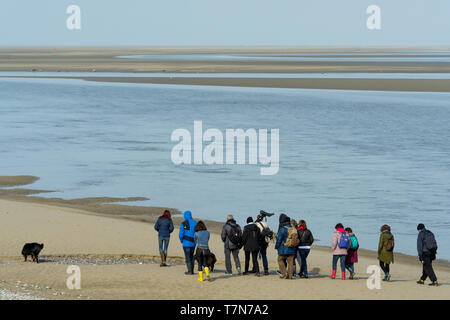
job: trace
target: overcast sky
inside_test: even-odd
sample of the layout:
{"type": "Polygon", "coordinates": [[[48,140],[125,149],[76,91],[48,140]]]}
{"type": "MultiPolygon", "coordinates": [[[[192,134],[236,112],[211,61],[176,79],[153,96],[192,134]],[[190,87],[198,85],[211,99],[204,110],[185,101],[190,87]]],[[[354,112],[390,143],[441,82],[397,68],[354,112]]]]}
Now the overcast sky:
{"type": "Polygon", "coordinates": [[[0,0],[0,45],[147,45],[309,45],[332,46],[396,45],[450,45],[450,0],[260,0],[67,0],[0,0]],[[381,8],[381,30],[369,30],[366,26],[367,15],[366,8],[373,3],[381,8]],[[69,16],[66,12],[67,7],[72,4],[81,7],[81,30],[69,30],[66,25],[66,21],[69,16]]]}

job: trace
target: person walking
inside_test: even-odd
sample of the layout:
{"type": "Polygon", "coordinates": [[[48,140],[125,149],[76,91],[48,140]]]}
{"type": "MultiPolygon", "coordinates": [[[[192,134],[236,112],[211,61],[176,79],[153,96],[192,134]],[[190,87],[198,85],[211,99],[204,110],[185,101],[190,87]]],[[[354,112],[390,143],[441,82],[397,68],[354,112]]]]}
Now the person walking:
{"type": "Polygon", "coordinates": [[[345,263],[345,267],[350,273],[349,279],[353,281],[355,273],[354,267],[354,263],[358,263],[358,255],[359,243],[356,236],[350,227],[346,227],[345,230],[350,239],[350,247],[347,251],[347,253],[345,263]]]}
{"type": "Polygon", "coordinates": [[[179,235],[180,242],[182,243],[187,269],[186,275],[193,275],[194,265],[194,259],[195,241],[194,237],[195,233],[195,229],[197,222],[193,220],[191,211],[184,211],[184,220],[180,226],[179,235]]]}
{"type": "Polygon", "coordinates": [[[307,258],[310,252],[311,246],[313,244],[314,240],[312,233],[307,227],[307,224],[305,220],[300,220],[298,224],[298,229],[297,227],[299,241],[299,245],[297,249],[297,253],[296,255],[298,263],[300,266],[299,277],[307,279],[308,275],[307,258]]]}
{"type": "Polygon", "coordinates": [[[154,228],[158,233],[159,248],[159,252],[161,257],[161,262],[160,266],[163,267],[167,266],[166,262],[168,253],[168,249],[170,238],[170,234],[173,232],[174,228],[173,222],[171,218],[170,210],[165,210],[163,214],[158,219],[154,226],[154,228]]]}
{"type": "Polygon", "coordinates": [[[226,274],[232,275],[232,271],[231,256],[232,254],[238,274],[241,275],[241,266],[239,258],[239,251],[242,246],[242,231],[240,227],[236,222],[232,214],[227,216],[227,221],[222,229],[221,236],[222,240],[224,243],[225,263],[226,267],[226,274]]]}
{"type": "Polygon", "coordinates": [[[394,237],[391,233],[391,229],[390,226],[385,224],[380,228],[380,232],[381,232],[379,241],[378,250],[378,257],[379,263],[381,268],[385,274],[383,281],[390,281],[391,277],[390,272],[390,264],[394,262],[394,256],[393,252],[394,248],[394,237]]]}
{"type": "Polygon", "coordinates": [[[292,228],[290,218],[284,214],[280,214],[280,226],[277,237],[276,242],[275,249],[278,250],[278,262],[280,270],[280,278],[285,279],[293,279],[293,268],[294,256],[296,253],[296,246],[298,246],[298,235],[296,229],[292,228]],[[287,270],[285,269],[287,264],[287,270]]]}
{"type": "Polygon", "coordinates": [[[244,246],[245,258],[245,270],[243,274],[246,275],[249,273],[249,264],[250,256],[252,257],[252,261],[253,267],[252,271],[254,271],[256,276],[260,276],[258,260],[259,245],[260,229],[255,224],[252,217],[247,217],[247,224],[244,228],[242,237],[244,246]]]}
{"type": "Polygon", "coordinates": [[[424,284],[425,280],[429,277],[432,282],[431,282],[430,286],[439,286],[438,281],[432,266],[432,261],[436,259],[437,247],[437,243],[433,233],[425,228],[425,225],[421,223],[417,227],[418,233],[417,244],[417,248],[419,259],[422,263],[423,267],[421,279],[416,283],[420,284],[424,284]]]}
{"type": "Polygon", "coordinates": [[[350,246],[349,242],[350,240],[346,233],[344,228],[342,224],[338,223],[335,227],[335,231],[332,240],[331,249],[333,253],[332,266],[332,274],[329,276],[331,279],[335,279],[337,270],[337,262],[340,261],[341,271],[342,275],[340,279],[345,280],[345,261],[348,250],[350,246]]]}
{"type": "Polygon", "coordinates": [[[264,215],[260,213],[257,217],[255,224],[257,225],[260,231],[259,248],[259,253],[261,256],[263,266],[264,270],[264,275],[269,275],[269,271],[267,255],[267,250],[269,243],[273,236],[273,232],[269,229],[267,222],[264,221],[264,215]]]}
{"type": "Polygon", "coordinates": [[[197,259],[198,265],[198,270],[199,276],[198,281],[203,281],[203,271],[208,281],[211,281],[208,260],[211,254],[210,252],[209,245],[210,233],[207,229],[203,221],[199,221],[196,226],[194,231],[195,231],[194,239],[196,246],[196,250],[195,255],[197,259]]]}

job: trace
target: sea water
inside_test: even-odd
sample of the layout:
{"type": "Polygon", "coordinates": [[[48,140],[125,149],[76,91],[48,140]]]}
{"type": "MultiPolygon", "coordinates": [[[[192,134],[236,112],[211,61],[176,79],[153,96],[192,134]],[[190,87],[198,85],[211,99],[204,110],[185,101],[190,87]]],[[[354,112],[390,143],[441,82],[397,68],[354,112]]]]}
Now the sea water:
{"type": "MultiPolygon", "coordinates": [[[[216,87],[107,83],[62,79],[2,79],[0,83],[0,138],[1,175],[34,175],[42,178],[31,187],[58,191],[41,196],[69,198],[103,196],[143,196],[151,199],[137,204],[172,207],[182,210],[191,210],[195,218],[225,221],[226,214],[233,214],[242,226],[248,216],[256,216],[260,209],[279,214],[283,212],[293,218],[306,220],[319,244],[328,245],[337,222],[352,227],[359,239],[362,248],[377,249],[380,225],[389,223],[396,238],[396,251],[416,254],[417,223],[423,223],[434,232],[439,243],[438,258],[450,259],[450,97],[448,93],[393,92],[216,87]],[[280,170],[276,176],[261,176],[257,165],[173,165],[171,151],[175,144],[170,138],[174,129],[185,128],[192,132],[194,120],[201,120],[204,128],[231,129],[263,128],[280,130],[280,170]]],[[[279,224],[275,215],[268,222],[275,230],[279,224]]]]}

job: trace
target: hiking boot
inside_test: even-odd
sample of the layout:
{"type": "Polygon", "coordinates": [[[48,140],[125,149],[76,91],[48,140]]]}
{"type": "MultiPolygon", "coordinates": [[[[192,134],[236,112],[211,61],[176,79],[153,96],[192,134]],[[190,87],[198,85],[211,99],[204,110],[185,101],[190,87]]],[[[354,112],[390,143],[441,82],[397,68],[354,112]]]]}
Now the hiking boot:
{"type": "Polygon", "coordinates": [[[423,285],[425,284],[424,281],[424,280],[420,280],[415,283],[423,285]]]}
{"type": "Polygon", "coordinates": [[[208,281],[211,281],[210,273],[210,269],[207,267],[205,267],[205,275],[208,281]]]}
{"type": "Polygon", "coordinates": [[[334,279],[335,279],[336,275],[336,270],[332,270],[332,273],[329,277],[329,278],[334,279]]]}
{"type": "Polygon", "coordinates": [[[351,273],[349,277],[350,280],[353,280],[354,278],[355,273],[351,273]]]}
{"type": "Polygon", "coordinates": [[[387,282],[390,281],[391,277],[389,273],[386,273],[384,279],[382,280],[387,282]]]}
{"type": "Polygon", "coordinates": [[[233,272],[225,272],[225,275],[230,276],[234,275],[231,273],[233,272]]]}
{"type": "Polygon", "coordinates": [[[280,279],[285,279],[288,277],[285,275],[280,275],[280,279]]]}
{"type": "Polygon", "coordinates": [[[256,272],[255,275],[257,277],[261,277],[261,274],[258,272],[256,272]]]}
{"type": "Polygon", "coordinates": [[[269,271],[267,270],[265,270],[264,273],[264,275],[269,275],[269,271]]]}
{"type": "Polygon", "coordinates": [[[244,276],[249,274],[250,273],[246,271],[241,274],[244,275],[244,276]]]}
{"type": "Polygon", "coordinates": [[[431,283],[430,282],[429,286],[439,286],[438,282],[437,281],[435,281],[431,283]]]}

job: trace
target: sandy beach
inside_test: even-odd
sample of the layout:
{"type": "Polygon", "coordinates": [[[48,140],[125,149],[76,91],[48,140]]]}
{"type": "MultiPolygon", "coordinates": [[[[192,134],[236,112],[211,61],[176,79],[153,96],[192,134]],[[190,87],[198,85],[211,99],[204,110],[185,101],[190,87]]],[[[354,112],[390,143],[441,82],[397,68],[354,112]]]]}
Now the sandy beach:
{"type": "MultiPolygon", "coordinates": [[[[284,299],[337,299],[448,299],[450,295],[450,268],[447,261],[436,261],[435,267],[441,286],[437,287],[420,286],[415,283],[421,273],[421,263],[414,257],[397,254],[395,263],[391,268],[393,281],[381,284],[381,290],[369,290],[366,285],[367,277],[366,268],[377,263],[375,252],[360,249],[360,261],[356,266],[356,280],[332,280],[327,278],[330,270],[331,256],[329,248],[314,246],[309,257],[310,279],[280,280],[276,273],[276,252],[272,243],[268,249],[271,275],[259,278],[252,276],[225,276],[223,246],[217,230],[219,225],[212,229],[210,244],[211,250],[217,255],[218,261],[211,282],[199,283],[196,276],[186,276],[182,249],[177,238],[178,228],[174,231],[169,248],[169,267],[163,268],[159,267],[157,236],[150,221],[143,221],[105,211],[87,210],[86,201],[78,200],[79,206],[73,203],[69,206],[51,200],[39,200],[32,197],[21,198],[11,189],[2,189],[0,204],[0,295],[15,294],[11,297],[54,299],[284,299]],[[20,252],[25,242],[37,242],[46,244],[41,254],[41,263],[23,262],[20,252]],[[69,290],[66,286],[68,265],[79,265],[81,272],[81,290],[69,290]]],[[[6,178],[2,177],[0,181],[1,186],[23,185],[34,181],[33,177],[6,178]]],[[[155,216],[163,209],[155,208],[155,216]]],[[[244,256],[241,252],[240,256],[242,265],[244,256]]]]}

